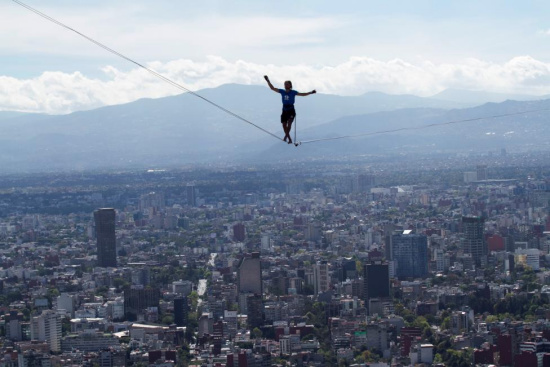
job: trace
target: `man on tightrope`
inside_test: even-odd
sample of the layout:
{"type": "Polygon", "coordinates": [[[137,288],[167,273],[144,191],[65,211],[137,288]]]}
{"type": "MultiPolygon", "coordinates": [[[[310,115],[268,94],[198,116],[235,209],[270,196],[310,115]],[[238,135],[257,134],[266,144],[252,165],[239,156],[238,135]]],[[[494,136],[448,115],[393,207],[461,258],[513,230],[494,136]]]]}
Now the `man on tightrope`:
{"type": "Polygon", "coordinates": [[[300,93],[292,89],[292,85],[291,81],[285,81],[284,85],[286,89],[278,89],[273,86],[269,79],[267,75],[263,76],[267,82],[270,89],[277,93],[281,93],[283,106],[281,117],[281,121],[285,135],[283,140],[289,144],[293,144],[291,138],[289,134],[291,130],[292,124],[296,115],[296,112],[294,108],[295,96],[307,96],[311,94],[315,94],[317,90],[313,90],[310,92],[304,93],[300,93]]]}

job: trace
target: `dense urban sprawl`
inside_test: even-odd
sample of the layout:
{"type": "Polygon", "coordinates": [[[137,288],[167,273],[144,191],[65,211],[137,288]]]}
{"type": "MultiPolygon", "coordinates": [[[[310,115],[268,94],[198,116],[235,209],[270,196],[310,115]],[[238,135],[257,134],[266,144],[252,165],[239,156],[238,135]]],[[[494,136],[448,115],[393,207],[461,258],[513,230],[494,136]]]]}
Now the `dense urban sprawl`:
{"type": "Polygon", "coordinates": [[[550,169],[547,152],[508,154],[504,151],[482,155],[402,157],[359,157],[355,159],[301,162],[261,167],[190,167],[178,170],[154,169],[130,172],[76,172],[0,176],[0,305],[1,367],[28,366],[345,366],[550,366],[550,169]]]}

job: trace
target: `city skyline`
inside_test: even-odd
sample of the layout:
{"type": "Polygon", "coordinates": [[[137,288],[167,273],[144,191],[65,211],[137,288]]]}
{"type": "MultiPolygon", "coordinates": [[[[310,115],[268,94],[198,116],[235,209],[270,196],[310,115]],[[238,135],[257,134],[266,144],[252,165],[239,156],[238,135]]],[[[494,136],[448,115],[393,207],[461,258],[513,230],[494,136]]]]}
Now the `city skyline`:
{"type": "Polygon", "coordinates": [[[319,161],[306,166],[299,162],[275,166],[171,170],[24,174],[0,176],[0,304],[7,312],[0,316],[6,330],[0,337],[5,362],[34,361],[57,367],[65,366],[68,359],[87,367],[99,364],[122,366],[159,362],[171,367],[214,362],[222,365],[293,365],[299,357],[308,366],[378,362],[379,366],[443,363],[449,365],[510,361],[523,367],[536,367],[550,345],[550,297],[550,260],[549,171],[546,154],[533,152],[457,157],[414,157],[410,160],[357,161],[340,164],[319,161]],[[103,263],[100,237],[116,245],[116,267],[103,263]],[[484,179],[469,182],[463,173],[474,170],[484,179]],[[479,262],[475,245],[488,244],[479,262]],[[188,200],[190,181],[198,201],[188,200]],[[98,221],[101,211],[107,211],[108,217],[98,221]],[[466,228],[469,217],[476,228],[466,228]],[[131,353],[138,344],[140,353],[131,353]]]}

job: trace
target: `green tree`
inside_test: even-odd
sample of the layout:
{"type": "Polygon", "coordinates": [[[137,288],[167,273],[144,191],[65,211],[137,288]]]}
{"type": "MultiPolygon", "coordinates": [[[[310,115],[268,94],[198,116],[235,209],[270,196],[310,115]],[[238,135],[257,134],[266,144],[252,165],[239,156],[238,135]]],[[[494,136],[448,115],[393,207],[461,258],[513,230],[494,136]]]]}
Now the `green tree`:
{"type": "Polygon", "coordinates": [[[169,325],[173,323],[174,321],[173,315],[171,315],[167,314],[169,315],[164,315],[162,318],[162,324],[169,325]]]}
{"type": "Polygon", "coordinates": [[[255,327],[252,332],[252,333],[254,337],[254,338],[259,339],[261,338],[263,333],[262,332],[258,327],[255,327]]]}

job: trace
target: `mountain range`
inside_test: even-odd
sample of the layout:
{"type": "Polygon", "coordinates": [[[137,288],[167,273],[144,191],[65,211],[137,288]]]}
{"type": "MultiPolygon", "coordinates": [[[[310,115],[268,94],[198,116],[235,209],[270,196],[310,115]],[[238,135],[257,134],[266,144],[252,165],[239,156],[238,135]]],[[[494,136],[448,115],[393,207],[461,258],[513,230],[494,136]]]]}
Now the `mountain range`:
{"type": "Polygon", "coordinates": [[[358,96],[340,96],[321,94],[297,98],[297,140],[303,143],[297,147],[285,144],[247,122],[252,123],[282,138],[283,134],[279,123],[281,97],[265,87],[230,84],[196,92],[207,101],[188,93],[159,99],[143,99],[131,103],[106,107],[64,115],[29,114],[7,111],[0,112],[0,163],[6,172],[72,170],[104,168],[135,168],[164,167],[213,162],[260,162],[367,154],[484,151],[501,148],[516,149],[548,149],[548,121],[550,101],[540,97],[522,96],[522,101],[505,100],[509,95],[478,95],[478,99],[465,100],[465,91],[450,91],[426,98],[409,95],[390,95],[374,92],[358,96]],[[305,143],[307,140],[333,139],[343,135],[363,135],[358,137],[305,143]],[[484,98],[499,102],[476,105],[484,98]],[[208,101],[223,107],[238,117],[227,113],[208,101]],[[397,129],[405,130],[388,133],[378,132],[397,129]],[[498,115],[508,115],[497,118],[489,118],[498,115]]]}

